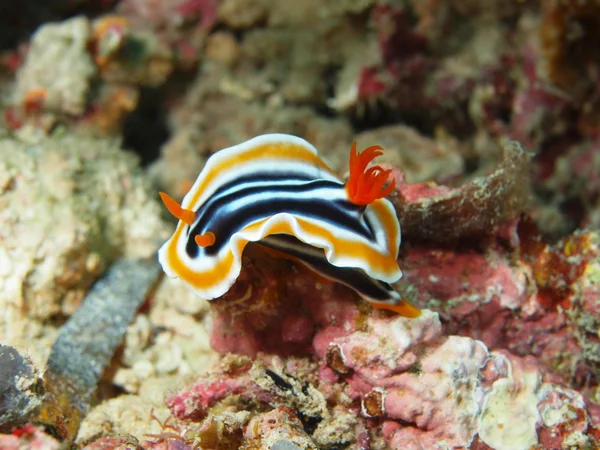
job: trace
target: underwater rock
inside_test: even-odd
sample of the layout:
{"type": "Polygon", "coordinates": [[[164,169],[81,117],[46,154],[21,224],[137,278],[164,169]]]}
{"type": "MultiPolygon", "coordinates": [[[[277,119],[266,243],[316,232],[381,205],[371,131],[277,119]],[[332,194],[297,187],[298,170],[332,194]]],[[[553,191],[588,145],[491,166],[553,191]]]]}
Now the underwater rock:
{"type": "MultiPolygon", "coordinates": [[[[519,356],[533,355],[544,369],[571,381],[578,388],[590,382],[595,386],[598,378],[598,341],[594,331],[598,322],[598,290],[595,283],[598,248],[596,234],[576,234],[552,247],[526,230],[526,219],[522,219],[496,237],[504,244],[491,240],[484,251],[475,248],[431,247],[405,246],[399,262],[405,276],[394,286],[418,306],[438,311],[443,318],[445,333],[462,335],[481,340],[491,349],[504,348],[519,356]]],[[[307,269],[287,261],[273,259],[255,246],[245,253],[242,273],[233,288],[221,298],[209,302],[215,313],[211,341],[212,348],[220,352],[234,352],[254,356],[260,351],[282,355],[302,355],[314,350],[321,356],[325,353],[322,347],[332,339],[343,334],[364,321],[370,308],[346,288],[316,277],[307,269]]]]}
{"type": "Polygon", "coordinates": [[[482,253],[471,249],[457,250],[445,248],[410,248],[405,251],[405,256],[402,261],[405,275],[404,282],[408,283],[417,296],[419,304],[439,312],[452,332],[457,333],[459,326],[462,334],[471,329],[469,335],[485,341],[488,346],[495,347],[501,342],[486,334],[490,322],[499,323],[503,317],[520,308],[529,297],[528,289],[530,270],[525,264],[508,261],[502,251],[491,248],[482,253]]]}
{"type": "Polygon", "coordinates": [[[59,314],[70,315],[78,306],[88,288],[110,262],[119,257],[142,257],[152,255],[166,229],[161,219],[158,204],[149,197],[149,186],[137,166],[137,157],[122,150],[116,141],[57,133],[33,143],[29,143],[10,138],[0,139],[0,219],[3,225],[0,240],[0,306],[6,318],[0,336],[19,336],[18,327],[19,319],[24,317],[46,319],[59,314]]]}
{"type": "Polygon", "coordinates": [[[550,84],[544,82],[542,71],[537,67],[542,59],[536,41],[523,44],[521,67],[521,73],[522,81],[517,84],[521,87],[514,92],[511,108],[512,112],[508,132],[511,138],[519,141],[527,148],[539,150],[543,149],[543,144],[553,137],[562,135],[573,125],[569,123],[572,104],[572,98],[561,90],[550,84]]]}
{"type": "Polygon", "coordinates": [[[82,128],[90,130],[99,136],[112,136],[116,135],[121,131],[125,120],[131,112],[135,110],[138,105],[139,99],[139,91],[136,87],[130,86],[105,84],[98,88],[97,94],[94,99],[90,102],[89,109],[82,122],[82,128]]]}
{"type": "Polygon", "coordinates": [[[415,296],[418,305],[438,311],[443,319],[446,333],[464,335],[481,340],[490,348],[505,348],[520,356],[534,355],[540,365],[578,388],[587,385],[595,386],[599,377],[598,364],[600,350],[595,332],[600,315],[598,309],[600,298],[596,284],[597,262],[599,255],[597,233],[576,233],[553,245],[546,244],[532,227],[531,220],[523,217],[508,230],[509,247],[495,243],[480,252],[473,249],[437,248],[406,248],[401,263],[405,277],[399,284],[407,283],[406,292],[415,296]]]}
{"type": "Polygon", "coordinates": [[[87,18],[80,16],[61,23],[47,24],[36,31],[31,41],[31,46],[25,58],[25,62],[17,72],[17,85],[14,101],[15,105],[24,105],[26,110],[36,108],[79,117],[85,110],[92,79],[96,73],[96,67],[86,48],[92,32],[91,26],[87,18]]]}
{"type": "Polygon", "coordinates": [[[280,406],[272,411],[254,416],[249,422],[245,429],[244,438],[244,446],[248,448],[252,448],[288,450],[303,449],[308,450],[315,450],[319,448],[314,444],[305,430],[301,421],[293,408],[280,406]]]}
{"type": "MultiPolygon", "coordinates": [[[[358,445],[364,432],[372,442],[383,440],[389,448],[434,449],[453,447],[469,448],[475,440],[497,450],[525,450],[537,444],[547,445],[551,436],[559,449],[569,441],[591,446],[593,433],[598,431],[588,412],[585,398],[578,392],[553,382],[532,357],[519,358],[506,351],[489,351],[482,342],[466,337],[444,335],[438,315],[426,309],[420,318],[410,319],[378,313],[359,319],[335,321],[315,335],[312,353],[322,365],[318,367],[305,358],[283,358],[261,355],[253,362],[242,357],[226,356],[219,367],[180,392],[168,397],[167,403],[176,419],[185,421],[180,426],[217,420],[221,410],[250,412],[250,423],[262,423],[265,409],[280,418],[283,411],[292,410],[294,415],[272,421],[272,427],[290,431],[298,428],[294,417],[299,417],[304,433],[320,448],[332,444],[332,435],[322,431],[337,422],[337,444],[358,445]],[[281,419],[286,425],[277,425],[281,419]]],[[[247,431],[242,438],[242,447],[252,445],[247,431]]]]}
{"type": "MultiPolygon", "coordinates": [[[[361,307],[370,308],[360,299],[348,287],[324,280],[317,280],[312,272],[303,266],[293,264],[289,261],[274,259],[257,246],[250,245],[245,250],[242,265],[243,269],[233,287],[221,298],[211,301],[214,313],[213,326],[210,341],[213,348],[221,353],[232,352],[254,356],[259,352],[265,352],[283,355],[304,354],[310,350],[315,337],[326,331],[318,329],[336,322],[343,323],[346,327],[355,321],[361,307]]],[[[335,327],[329,326],[326,333],[329,337],[335,334],[335,327]]],[[[343,333],[347,330],[342,328],[338,332],[343,333]]]]}
{"type": "Polygon", "coordinates": [[[546,0],[541,2],[541,23],[539,29],[539,35],[544,76],[553,84],[562,90],[571,93],[582,93],[588,88],[591,81],[587,78],[590,74],[585,68],[594,61],[594,53],[590,51],[590,45],[600,42],[600,36],[598,32],[600,5],[596,2],[588,2],[582,3],[572,0],[566,0],[562,2],[554,2],[546,0]],[[580,31],[577,35],[572,35],[571,31],[574,27],[579,27],[580,31]]]}
{"type": "Polygon", "coordinates": [[[523,224],[520,235],[524,260],[529,262],[531,269],[531,277],[536,289],[530,289],[531,295],[523,306],[519,318],[512,318],[507,325],[507,347],[517,354],[533,354],[554,372],[560,374],[573,385],[584,390],[597,385],[600,379],[600,341],[597,332],[600,321],[600,290],[598,286],[598,275],[600,255],[599,236],[594,232],[578,232],[552,245],[546,244],[523,224]]]}
{"type": "Polygon", "coordinates": [[[33,365],[14,348],[0,344],[0,431],[8,431],[29,421],[36,415],[42,403],[43,396],[45,391],[44,384],[38,371],[33,365]]]}
{"type": "Polygon", "coordinates": [[[91,21],[82,15],[62,22],[43,25],[34,35],[25,56],[15,55],[23,60],[16,72],[16,85],[11,105],[7,108],[4,119],[7,126],[12,129],[19,129],[27,125],[47,133],[58,123],[79,127],[100,135],[114,135],[121,131],[125,119],[138,105],[140,87],[155,88],[164,83],[173,70],[174,58],[173,51],[161,37],[144,26],[132,26],[124,16],[106,15],[91,21]]]}
{"type": "Polygon", "coordinates": [[[214,24],[216,20],[216,12],[218,3],[214,0],[123,0],[117,6],[117,10],[124,15],[139,23],[143,23],[157,30],[162,29],[172,30],[185,27],[182,26],[189,22],[194,22],[208,31],[214,24]]]}
{"type": "Polygon", "coordinates": [[[101,450],[140,449],[139,442],[135,437],[131,436],[111,436],[102,438],[96,440],[92,443],[83,447],[83,449],[88,450],[101,450]]]}
{"type": "Polygon", "coordinates": [[[305,138],[318,148],[324,149],[324,158],[333,167],[340,169],[346,165],[353,135],[350,125],[344,119],[315,116],[309,108],[286,105],[274,106],[264,105],[259,102],[249,102],[233,94],[225,95],[222,91],[225,80],[219,71],[202,73],[197,80],[184,102],[175,109],[172,114],[174,131],[171,137],[162,148],[162,157],[150,167],[150,176],[156,180],[156,184],[177,198],[182,198],[190,188],[209,155],[216,151],[244,141],[269,130],[275,130],[305,138]],[[203,112],[204,108],[211,111],[209,115],[203,112]]]}
{"type": "Polygon", "coordinates": [[[81,424],[76,443],[81,448],[96,448],[104,450],[115,448],[121,449],[124,443],[133,445],[144,439],[150,439],[151,435],[157,434],[168,431],[168,427],[164,427],[164,418],[168,416],[168,411],[164,406],[164,390],[171,389],[178,380],[170,379],[170,387],[156,391],[158,399],[153,399],[146,395],[121,395],[106,400],[92,408],[81,424]]]}
{"type": "Polygon", "coordinates": [[[372,113],[376,116],[378,109],[405,111],[412,109],[416,111],[424,105],[424,86],[428,78],[428,71],[433,68],[431,59],[427,55],[427,40],[409,24],[411,12],[408,7],[378,2],[369,11],[374,30],[367,34],[366,43],[355,47],[360,51],[349,53],[336,84],[333,97],[328,104],[337,111],[346,111],[361,117],[372,113]]]}
{"type": "MultiPolygon", "coordinates": [[[[300,448],[436,448],[438,441],[473,449],[506,448],[594,448],[599,440],[600,408],[587,399],[599,401],[599,258],[597,233],[574,229],[600,225],[597,136],[599,131],[598,4],[573,0],[524,2],[462,0],[389,2],[368,0],[281,2],[270,0],[86,0],[57,3],[58,15],[94,14],[40,27],[27,54],[27,43],[0,55],[0,97],[13,98],[4,121],[24,139],[29,125],[47,132],[59,120],[68,127],[118,136],[128,114],[162,110],[171,135],[152,171],[157,183],[180,199],[211,152],[268,131],[292,132],[314,143],[334,169],[343,171],[355,133],[363,146],[379,144],[398,153],[388,158],[396,176],[395,204],[401,216],[404,237],[399,264],[406,276],[394,286],[427,312],[415,323],[372,310],[345,287],[317,278],[305,268],[249,251],[238,283],[226,297],[201,305],[176,289],[165,288],[164,300],[145,302],[105,380],[131,394],[101,399],[84,439],[115,433],[122,435],[93,442],[90,448],[136,447],[187,450],[195,447],[288,450],[300,448]],[[200,418],[181,416],[158,422],[150,408],[160,405],[166,389],[173,399],[188,395],[200,418]],[[214,357],[206,343],[209,332],[214,349],[248,354],[258,362],[232,356],[187,390],[177,392],[182,376],[203,372],[214,357]],[[499,167],[500,141],[506,136],[537,152],[534,159],[511,145],[499,167]],[[518,217],[525,208],[552,242],[546,243],[518,217]],[[292,396],[319,410],[319,422],[292,396]],[[526,200],[531,191],[538,201],[533,212],[526,200]],[[22,63],[16,84],[7,80],[22,63]],[[153,381],[162,386],[143,399],[153,381]],[[144,106],[147,91],[159,98],[144,106]],[[204,313],[212,308],[215,320],[210,325],[204,313]],[[57,48],[65,54],[51,62],[57,48]]],[[[90,285],[116,257],[140,256],[162,240],[162,224],[135,166],[112,157],[113,143],[82,158],[76,146],[96,148],[95,140],[51,136],[69,150],[43,159],[49,141],[3,142],[11,151],[0,155],[0,309],[6,313],[0,337],[26,343],[38,359],[54,336],[37,321],[54,324],[74,311],[90,285]]],[[[37,432],[28,426],[16,432],[32,438],[37,432]]]]}
{"type": "Polygon", "coordinates": [[[504,143],[504,159],[493,173],[475,179],[457,188],[438,185],[432,182],[411,184],[405,182],[401,173],[396,171],[396,193],[389,197],[395,207],[402,226],[403,237],[408,240],[447,244],[467,236],[471,239],[475,239],[495,234],[501,226],[506,225],[517,218],[527,205],[529,192],[528,176],[530,155],[516,142],[504,143]]]}
{"type": "MultiPolygon", "coordinates": [[[[538,433],[550,424],[539,425],[538,419],[549,392],[560,392],[564,388],[545,381],[543,375],[533,358],[521,359],[505,351],[489,352],[484,344],[466,337],[444,336],[437,316],[425,310],[422,317],[411,322],[400,319],[370,319],[368,328],[334,340],[330,345],[335,346],[350,375],[344,376],[350,397],[361,399],[365,415],[365,398],[376,393],[382,400],[376,414],[369,414],[383,419],[383,432],[391,448],[446,448],[443,446],[470,446],[476,433],[480,440],[495,449],[527,449],[539,442],[538,433]]],[[[569,402],[581,411],[582,421],[578,426],[591,426],[581,394],[568,389],[573,398],[569,402]]]]}
{"type": "Polygon", "coordinates": [[[313,26],[321,21],[336,21],[347,15],[364,13],[376,2],[372,0],[349,0],[341,2],[330,2],[324,3],[317,0],[308,0],[297,4],[283,3],[277,0],[225,0],[219,3],[218,17],[224,24],[233,29],[240,29],[255,28],[263,22],[268,28],[297,29],[313,26]]]}

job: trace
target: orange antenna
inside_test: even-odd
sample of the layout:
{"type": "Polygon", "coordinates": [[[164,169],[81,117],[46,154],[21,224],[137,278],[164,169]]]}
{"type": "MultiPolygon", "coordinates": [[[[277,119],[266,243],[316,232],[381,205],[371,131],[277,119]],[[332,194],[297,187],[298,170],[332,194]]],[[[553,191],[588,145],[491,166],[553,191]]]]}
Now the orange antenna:
{"type": "Polygon", "coordinates": [[[210,231],[204,234],[200,234],[196,235],[194,239],[197,245],[201,247],[208,247],[214,244],[216,239],[215,235],[211,232],[210,231]]]}
{"type": "Polygon", "coordinates": [[[189,210],[185,209],[171,197],[167,194],[163,192],[159,192],[161,199],[168,210],[175,217],[188,225],[192,225],[195,220],[195,215],[194,211],[189,210]]]}
{"type": "Polygon", "coordinates": [[[346,185],[346,190],[349,196],[351,202],[357,205],[366,205],[371,203],[378,199],[385,197],[393,191],[395,185],[394,181],[389,179],[391,170],[384,170],[379,166],[373,166],[367,169],[367,167],[372,160],[383,153],[380,146],[372,146],[367,148],[359,154],[356,149],[356,141],[351,148],[350,159],[350,175],[346,185]],[[388,187],[383,187],[387,182],[389,182],[388,187]]]}

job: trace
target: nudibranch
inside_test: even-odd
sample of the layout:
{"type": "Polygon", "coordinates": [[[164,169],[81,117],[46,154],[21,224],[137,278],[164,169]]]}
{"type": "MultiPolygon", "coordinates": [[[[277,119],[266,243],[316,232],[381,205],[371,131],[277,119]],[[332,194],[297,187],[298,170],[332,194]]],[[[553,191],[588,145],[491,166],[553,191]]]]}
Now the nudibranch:
{"type": "Polygon", "coordinates": [[[255,242],[299,261],[319,275],[350,287],[374,307],[391,310],[408,317],[417,317],[421,312],[402,298],[390,284],[400,279],[402,274],[397,262],[401,236],[399,223],[393,205],[385,198],[394,188],[387,171],[378,166],[369,167],[370,162],[381,154],[380,147],[373,146],[358,154],[355,143],[351,149],[349,179],[345,184],[319,157],[316,149],[304,139],[284,134],[265,134],[220,151],[212,155],[180,205],[165,193],[160,193],[165,206],[179,221],[174,235],[159,249],[159,261],[168,276],[181,278],[197,295],[208,300],[220,297],[228,291],[240,274],[244,248],[250,242],[255,242]]]}

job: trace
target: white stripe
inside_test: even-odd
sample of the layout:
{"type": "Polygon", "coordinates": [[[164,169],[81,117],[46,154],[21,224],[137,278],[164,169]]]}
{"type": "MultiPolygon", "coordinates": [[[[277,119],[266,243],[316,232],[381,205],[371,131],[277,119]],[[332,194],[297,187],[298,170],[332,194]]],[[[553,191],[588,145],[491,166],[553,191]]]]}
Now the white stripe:
{"type": "Polygon", "coordinates": [[[401,243],[401,230],[399,222],[397,218],[395,209],[390,201],[386,199],[380,199],[379,201],[384,205],[389,215],[394,218],[393,222],[394,222],[396,234],[396,238],[393,243],[390,241],[390,237],[387,233],[382,218],[374,208],[368,205],[364,213],[365,218],[371,223],[375,239],[380,247],[384,248],[387,254],[387,249],[394,249],[392,254],[397,260],[399,248],[401,243]]]}

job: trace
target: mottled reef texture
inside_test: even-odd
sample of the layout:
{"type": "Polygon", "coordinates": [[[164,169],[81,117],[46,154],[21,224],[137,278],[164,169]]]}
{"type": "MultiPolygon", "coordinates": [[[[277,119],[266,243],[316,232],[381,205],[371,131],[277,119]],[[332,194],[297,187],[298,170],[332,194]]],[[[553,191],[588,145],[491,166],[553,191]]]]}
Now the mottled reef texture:
{"type": "Polygon", "coordinates": [[[193,296],[176,280],[165,280],[139,310],[98,387],[96,403],[82,423],[76,445],[94,449],[121,448],[283,450],[312,449],[594,449],[600,445],[600,59],[600,2],[596,0],[340,0],[51,0],[0,4],[0,41],[0,393],[1,448],[60,448],[51,430],[29,424],[44,401],[43,375],[52,343],[91,287],[117,258],[151,256],[173,227],[162,215],[156,192],[160,189],[180,200],[212,153],[264,132],[285,132],[307,138],[342,177],[347,173],[350,144],[384,146],[381,164],[392,171],[397,187],[390,197],[402,222],[403,240],[399,261],[405,277],[394,286],[425,312],[415,321],[372,310],[344,287],[325,283],[294,262],[273,259],[255,246],[246,252],[241,276],[228,295],[209,303],[193,296]]]}

